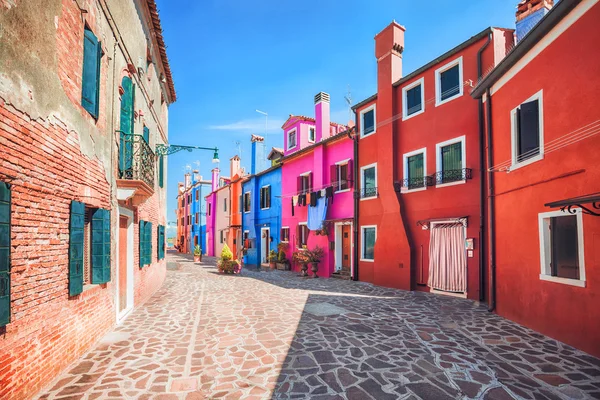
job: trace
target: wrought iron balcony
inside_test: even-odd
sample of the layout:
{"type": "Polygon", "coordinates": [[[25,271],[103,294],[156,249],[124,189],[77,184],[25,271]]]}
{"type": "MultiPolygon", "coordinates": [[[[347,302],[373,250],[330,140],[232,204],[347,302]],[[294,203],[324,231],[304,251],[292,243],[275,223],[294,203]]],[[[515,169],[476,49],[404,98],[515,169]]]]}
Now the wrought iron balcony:
{"type": "Polygon", "coordinates": [[[440,171],[431,176],[435,179],[435,184],[437,185],[455,182],[464,181],[472,178],[472,169],[468,168],[459,169],[440,171]]]}
{"type": "Polygon", "coordinates": [[[405,179],[401,181],[401,191],[403,192],[416,189],[423,188],[434,185],[434,180],[433,176],[423,176],[425,177],[409,178],[405,179]]]}
{"type": "Polygon", "coordinates": [[[370,187],[366,188],[361,188],[360,193],[360,198],[370,198],[377,197],[378,195],[377,187],[370,187]]]}
{"type": "Polygon", "coordinates": [[[154,189],[154,175],[156,158],[154,153],[142,135],[132,134],[125,134],[121,133],[120,139],[119,162],[119,179],[130,180],[138,180],[147,184],[150,188],[154,189]]]}

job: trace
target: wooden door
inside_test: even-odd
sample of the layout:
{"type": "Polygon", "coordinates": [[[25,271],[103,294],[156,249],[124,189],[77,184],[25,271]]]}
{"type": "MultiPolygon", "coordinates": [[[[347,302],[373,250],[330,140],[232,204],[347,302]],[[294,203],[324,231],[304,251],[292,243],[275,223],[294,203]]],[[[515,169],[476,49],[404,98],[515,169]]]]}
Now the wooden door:
{"type": "Polygon", "coordinates": [[[342,225],[342,269],[350,272],[351,258],[351,225],[342,225]]]}
{"type": "Polygon", "coordinates": [[[128,267],[127,262],[128,244],[127,240],[128,226],[128,218],[121,216],[119,220],[119,266],[118,270],[119,290],[119,312],[121,312],[127,308],[127,271],[128,267]]]}

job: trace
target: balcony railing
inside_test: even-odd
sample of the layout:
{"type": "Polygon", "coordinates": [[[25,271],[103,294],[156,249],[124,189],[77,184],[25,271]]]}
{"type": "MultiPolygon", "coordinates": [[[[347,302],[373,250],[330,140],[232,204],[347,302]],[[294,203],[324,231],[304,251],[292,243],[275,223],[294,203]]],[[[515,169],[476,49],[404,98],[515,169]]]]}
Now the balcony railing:
{"type": "Polygon", "coordinates": [[[370,198],[377,197],[378,195],[377,187],[370,187],[366,188],[361,188],[360,193],[360,198],[370,198]]]}
{"type": "Polygon", "coordinates": [[[468,179],[471,179],[472,175],[472,170],[469,168],[465,168],[463,169],[459,169],[440,171],[436,172],[433,176],[435,180],[435,185],[450,183],[455,182],[464,181],[468,179]]]}
{"type": "Polygon", "coordinates": [[[401,190],[404,191],[412,190],[421,188],[425,188],[427,186],[432,186],[434,181],[433,176],[423,176],[425,177],[412,178],[404,179],[401,183],[401,190]]]}
{"type": "Polygon", "coordinates": [[[155,155],[142,135],[132,134],[125,134],[121,133],[120,139],[119,162],[119,178],[127,180],[139,180],[154,188],[154,179],[155,155]]]}

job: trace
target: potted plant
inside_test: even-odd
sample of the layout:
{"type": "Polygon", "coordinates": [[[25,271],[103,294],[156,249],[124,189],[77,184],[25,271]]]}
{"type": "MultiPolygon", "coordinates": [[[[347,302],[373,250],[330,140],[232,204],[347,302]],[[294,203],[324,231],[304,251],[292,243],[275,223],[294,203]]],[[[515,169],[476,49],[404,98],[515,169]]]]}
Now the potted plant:
{"type": "Polygon", "coordinates": [[[194,262],[201,262],[202,260],[202,258],[201,249],[199,245],[196,245],[194,249],[194,262]]]}
{"type": "Polygon", "coordinates": [[[273,270],[276,268],[277,254],[275,250],[273,248],[269,253],[269,257],[268,255],[270,269],[273,270]]]}
{"type": "Polygon", "coordinates": [[[289,264],[285,253],[288,247],[288,243],[279,243],[278,246],[278,256],[276,265],[278,270],[288,270],[289,268],[289,264]]]}
{"type": "Polygon", "coordinates": [[[317,246],[311,250],[305,250],[307,260],[311,265],[311,270],[313,274],[312,278],[318,278],[317,274],[318,270],[318,266],[325,254],[324,250],[321,246],[317,246]]]}
{"type": "Polygon", "coordinates": [[[304,277],[309,275],[308,274],[307,272],[308,268],[308,263],[309,263],[308,259],[306,255],[307,250],[303,249],[297,251],[293,253],[293,259],[296,263],[300,265],[301,272],[300,276],[304,277]]]}
{"type": "Polygon", "coordinates": [[[218,271],[221,273],[233,274],[237,274],[241,272],[241,264],[239,260],[233,260],[233,254],[227,244],[225,244],[222,250],[221,254],[221,258],[218,260],[217,265],[218,271]]]}

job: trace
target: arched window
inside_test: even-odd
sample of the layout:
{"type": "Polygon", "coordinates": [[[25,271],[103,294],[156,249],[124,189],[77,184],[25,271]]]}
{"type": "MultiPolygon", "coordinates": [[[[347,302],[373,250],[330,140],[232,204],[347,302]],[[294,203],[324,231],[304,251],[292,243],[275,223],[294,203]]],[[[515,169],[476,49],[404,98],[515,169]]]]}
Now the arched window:
{"type": "Polygon", "coordinates": [[[134,105],[135,84],[134,86],[130,77],[123,77],[121,85],[123,92],[121,99],[120,118],[120,143],[119,162],[120,178],[127,179],[132,179],[133,172],[132,167],[133,163],[133,159],[134,105]]]}

